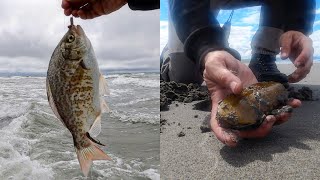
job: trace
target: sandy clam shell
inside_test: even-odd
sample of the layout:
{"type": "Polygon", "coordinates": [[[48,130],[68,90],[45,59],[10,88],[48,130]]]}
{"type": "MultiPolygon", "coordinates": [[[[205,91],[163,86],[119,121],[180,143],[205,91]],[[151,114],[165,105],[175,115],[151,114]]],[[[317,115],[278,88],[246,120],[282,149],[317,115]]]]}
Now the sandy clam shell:
{"type": "Polygon", "coordinates": [[[240,94],[236,95],[232,94],[227,96],[226,98],[219,102],[216,117],[221,127],[232,129],[240,130],[253,129],[258,127],[263,121],[267,115],[271,114],[272,110],[281,108],[282,106],[286,105],[288,98],[288,92],[282,84],[274,82],[259,82],[248,87],[243,90],[240,94]]]}

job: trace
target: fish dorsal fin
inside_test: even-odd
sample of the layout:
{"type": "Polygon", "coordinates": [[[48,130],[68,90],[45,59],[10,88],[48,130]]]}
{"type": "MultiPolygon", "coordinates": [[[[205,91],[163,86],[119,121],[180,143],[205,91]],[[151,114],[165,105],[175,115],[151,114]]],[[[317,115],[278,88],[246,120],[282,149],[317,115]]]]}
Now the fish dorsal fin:
{"type": "Polygon", "coordinates": [[[52,95],[48,80],[47,78],[46,81],[46,86],[47,92],[47,96],[49,103],[50,106],[53,112],[58,119],[62,122],[65,127],[66,127],[66,126],[60,115],[61,114],[59,114],[54,101],[52,95]]]}
{"type": "Polygon", "coordinates": [[[109,112],[110,110],[103,96],[104,95],[109,95],[110,93],[109,89],[107,85],[107,83],[105,79],[101,73],[100,72],[99,83],[99,95],[101,96],[100,99],[100,104],[101,110],[104,114],[104,112],[109,112]]]}
{"type": "Polygon", "coordinates": [[[109,106],[107,104],[103,96],[101,97],[100,98],[100,105],[102,113],[109,112],[110,112],[109,106]]]}
{"type": "Polygon", "coordinates": [[[100,115],[96,117],[95,121],[93,123],[90,128],[89,133],[91,137],[96,137],[100,134],[101,130],[101,113],[100,115]]]}
{"type": "Polygon", "coordinates": [[[100,72],[99,83],[99,94],[102,95],[109,95],[110,93],[109,89],[108,88],[107,82],[106,81],[102,74],[100,72]]]}

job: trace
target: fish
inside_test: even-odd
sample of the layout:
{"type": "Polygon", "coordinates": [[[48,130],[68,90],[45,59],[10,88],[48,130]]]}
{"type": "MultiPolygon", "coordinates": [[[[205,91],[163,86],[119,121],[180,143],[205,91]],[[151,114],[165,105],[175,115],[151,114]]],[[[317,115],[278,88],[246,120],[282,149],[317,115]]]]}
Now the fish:
{"type": "Polygon", "coordinates": [[[288,92],[285,87],[281,84],[276,82],[260,82],[243,89],[241,93],[236,95],[232,93],[218,103],[216,118],[220,126],[224,128],[238,130],[244,130],[255,129],[259,127],[268,115],[278,115],[283,112],[292,112],[293,108],[287,104],[288,100],[288,92]]]}
{"type": "Polygon", "coordinates": [[[101,131],[101,115],[105,112],[109,112],[109,108],[103,96],[109,94],[109,90],[105,79],[100,72],[93,48],[89,39],[80,25],[74,25],[72,20],[68,30],[55,49],[51,57],[48,68],[46,82],[47,95],[50,107],[55,115],[70,132],[72,134],[74,146],[81,169],[84,175],[88,175],[93,160],[112,160],[109,156],[100,149],[97,145],[104,145],[93,138],[98,136],[101,131]]]}

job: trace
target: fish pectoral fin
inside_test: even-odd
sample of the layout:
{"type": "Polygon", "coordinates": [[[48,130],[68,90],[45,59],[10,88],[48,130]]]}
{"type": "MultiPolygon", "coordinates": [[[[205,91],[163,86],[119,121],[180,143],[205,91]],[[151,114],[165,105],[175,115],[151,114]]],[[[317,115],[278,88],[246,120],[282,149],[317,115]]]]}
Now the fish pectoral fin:
{"type": "Polygon", "coordinates": [[[58,119],[62,122],[65,127],[66,127],[66,125],[59,114],[54,101],[52,95],[52,94],[49,83],[48,79],[46,79],[46,84],[47,96],[49,104],[53,112],[58,119]]]}
{"type": "Polygon", "coordinates": [[[111,158],[98,147],[89,139],[90,143],[90,146],[87,147],[79,150],[79,149],[76,148],[76,153],[78,158],[79,164],[80,162],[80,167],[84,175],[87,177],[93,160],[112,160],[111,158]]]}
{"type": "Polygon", "coordinates": [[[96,137],[100,134],[101,130],[101,115],[97,116],[95,120],[91,126],[89,132],[87,133],[89,133],[91,137],[96,137]]]}
{"type": "Polygon", "coordinates": [[[106,81],[102,74],[100,72],[99,83],[99,94],[102,95],[110,95],[110,92],[106,81]]]}
{"type": "Polygon", "coordinates": [[[80,61],[79,65],[84,69],[88,70],[91,69],[87,67],[83,59],[81,60],[80,61]]]}

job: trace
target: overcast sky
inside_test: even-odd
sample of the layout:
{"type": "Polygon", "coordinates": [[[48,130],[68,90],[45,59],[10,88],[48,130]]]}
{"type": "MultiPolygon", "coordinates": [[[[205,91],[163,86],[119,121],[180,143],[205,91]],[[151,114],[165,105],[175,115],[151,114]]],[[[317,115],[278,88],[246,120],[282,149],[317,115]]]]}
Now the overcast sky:
{"type": "MultiPolygon", "coordinates": [[[[61,6],[61,0],[14,0],[2,0],[0,8],[0,72],[46,72],[49,61],[53,51],[56,46],[68,29],[69,21],[69,17],[64,16],[61,6]]],[[[147,11],[132,11],[126,6],[118,11],[110,15],[97,18],[93,20],[86,20],[74,19],[75,24],[81,25],[86,33],[92,44],[96,54],[100,68],[146,68],[155,69],[159,68],[159,10],[147,11]]]]}
{"type": "MultiPolygon", "coordinates": [[[[246,8],[235,10],[233,16],[232,21],[231,34],[230,32],[229,42],[230,46],[240,52],[242,59],[250,59],[251,55],[251,49],[250,44],[252,37],[255,33],[258,28],[260,15],[260,6],[255,6],[257,7],[246,8]]],[[[160,21],[160,49],[161,51],[167,42],[168,36],[168,9],[167,0],[160,0],[161,4],[160,21]]],[[[315,22],[313,28],[313,33],[310,37],[313,41],[314,51],[315,49],[314,55],[318,61],[320,57],[320,0],[316,0],[317,5],[316,6],[316,15],[315,22]]],[[[221,24],[226,22],[231,12],[230,10],[221,10],[217,18],[221,24]]]]}

